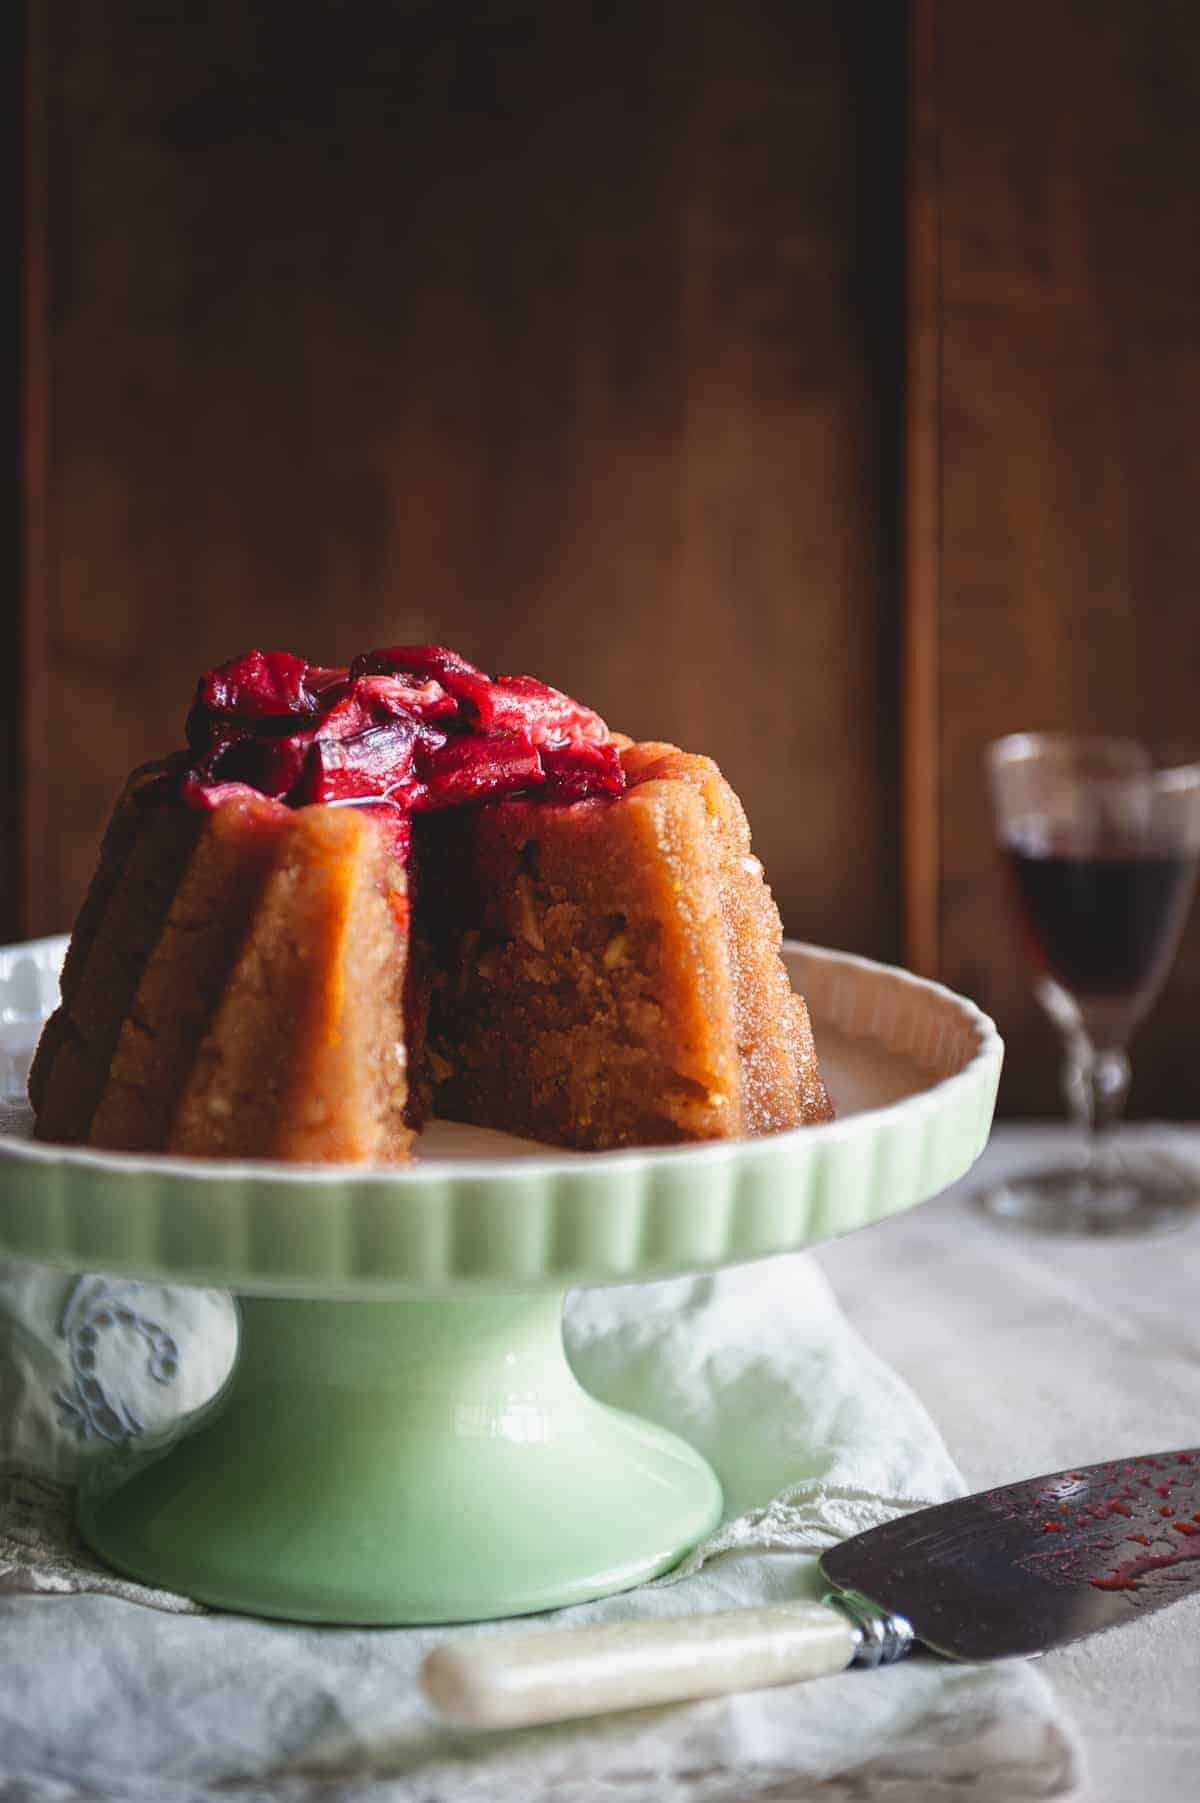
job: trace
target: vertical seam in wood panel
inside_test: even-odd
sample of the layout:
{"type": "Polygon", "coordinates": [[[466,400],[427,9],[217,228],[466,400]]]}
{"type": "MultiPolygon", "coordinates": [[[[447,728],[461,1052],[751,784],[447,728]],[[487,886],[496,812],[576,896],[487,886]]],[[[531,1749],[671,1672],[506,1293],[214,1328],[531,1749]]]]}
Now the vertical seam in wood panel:
{"type": "Polygon", "coordinates": [[[902,670],[902,778],[904,941],[906,962],[918,972],[937,976],[940,962],[939,598],[941,571],[941,212],[938,92],[938,0],[912,0],[909,56],[907,258],[908,356],[905,408],[905,559],[902,670]]]}
{"type": "Polygon", "coordinates": [[[44,787],[43,723],[48,719],[46,646],[49,629],[49,577],[48,502],[49,456],[48,250],[49,237],[47,0],[27,0],[27,40],[25,66],[25,188],[23,366],[23,526],[24,552],[23,613],[24,717],[20,728],[23,744],[22,773],[23,931],[45,930],[46,924],[39,916],[40,885],[37,865],[47,843],[49,800],[44,787]]]}
{"type": "Polygon", "coordinates": [[[0,367],[0,408],[4,487],[0,505],[0,549],[7,606],[0,606],[0,616],[9,624],[0,709],[0,767],[5,785],[0,800],[0,939],[18,938],[23,924],[23,739],[25,712],[23,595],[25,567],[23,360],[25,294],[27,78],[28,12],[18,0],[4,15],[0,27],[0,52],[3,56],[3,159],[0,163],[0,211],[11,223],[0,244],[0,327],[10,352],[0,367]]]}

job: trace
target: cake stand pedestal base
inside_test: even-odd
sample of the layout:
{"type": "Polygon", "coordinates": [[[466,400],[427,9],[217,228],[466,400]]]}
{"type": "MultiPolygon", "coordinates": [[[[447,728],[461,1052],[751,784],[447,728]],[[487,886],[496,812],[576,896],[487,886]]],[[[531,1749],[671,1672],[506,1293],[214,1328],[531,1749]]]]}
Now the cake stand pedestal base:
{"type": "Polygon", "coordinates": [[[716,1525],[721,1513],[721,1488],[707,1463],[677,1436],[590,1398],[569,1369],[561,1338],[562,1296],[537,1294],[410,1302],[241,1299],[242,1331],[234,1376],[204,1418],[166,1450],[139,1448],[96,1476],[80,1500],[80,1527],[93,1550],[126,1574],[222,1607],[287,1619],[349,1624],[415,1624],[504,1617],[567,1605],[628,1588],[667,1570],[716,1525]]]}

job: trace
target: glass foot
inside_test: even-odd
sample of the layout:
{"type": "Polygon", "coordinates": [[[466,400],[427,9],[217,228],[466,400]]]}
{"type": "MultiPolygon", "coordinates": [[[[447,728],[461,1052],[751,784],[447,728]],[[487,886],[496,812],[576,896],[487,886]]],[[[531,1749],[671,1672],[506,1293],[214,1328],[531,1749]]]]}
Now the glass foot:
{"type": "Polygon", "coordinates": [[[1200,1213],[1200,1172],[1193,1172],[1164,1155],[1142,1154],[1120,1159],[1104,1172],[1079,1167],[1015,1174],[976,1196],[977,1204],[986,1215],[1005,1224],[1050,1233],[1090,1236],[1130,1236],[1167,1233],[1187,1226],[1200,1213]]]}

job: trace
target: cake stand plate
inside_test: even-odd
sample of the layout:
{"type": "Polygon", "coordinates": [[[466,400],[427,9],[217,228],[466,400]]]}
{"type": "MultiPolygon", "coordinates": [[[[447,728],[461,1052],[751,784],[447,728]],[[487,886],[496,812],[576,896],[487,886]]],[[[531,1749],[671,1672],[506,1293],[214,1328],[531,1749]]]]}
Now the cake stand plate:
{"type": "MultiPolygon", "coordinates": [[[[992,1117],[1003,1049],[992,1022],[968,1001],[901,971],[816,947],[787,947],[792,980],[808,1000],[826,1080],[839,1113],[835,1122],[745,1141],[603,1153],[566,1153],[481,1130],[434,1122],[408,1168],[302,1167],[117,1155],[32,1142],[27,1108],[10,1105],[0,1126],[0,1249],[33,1261],[236,1291],[240,1310],[238,1357],[221,1393],[167,1431],[125,1439],[90,1477],[80,1500],[81,1529],[94,1550],[126,1574],[218,1605],[290,1619],[343,1623],[445,1622],[529,1613],[625,1589],[672,1567],[721,1517],[721,1488],[706,1462],[675,1434],[593,1400],[575,1380],[561,1342],[562,1295],[573,1285],[638,1281],[744,1261],[824,1241],[920,1202],[963,1175],[984,1147],[992,1117]]],[[[44,940],[0,951],[0,1008],[8,1047],[51,1008],[65,940],[44,940]]]]}

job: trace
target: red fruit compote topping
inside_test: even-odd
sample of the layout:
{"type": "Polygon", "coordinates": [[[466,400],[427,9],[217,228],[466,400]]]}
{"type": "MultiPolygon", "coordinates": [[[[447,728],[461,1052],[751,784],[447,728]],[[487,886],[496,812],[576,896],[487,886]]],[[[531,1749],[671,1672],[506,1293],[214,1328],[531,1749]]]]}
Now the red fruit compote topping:
{"type": "Polygon", "coordinates": [[[261,793],[294,808],[313,803],[387,805],[393,816],[397,852],[407,849],[412,813],[527,793],[560,803],[623,793],[625,778],[616,747],[598,714],[530,676],[490,677],[445,647],[424,646],[383,649],[359,655],[348,668],[324,668],[287,653],[248,652],[202,677],[186,728],[192,761],[182,777],[182,798],[194,808],[213,808],[242,793],[261,793]]]}

